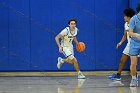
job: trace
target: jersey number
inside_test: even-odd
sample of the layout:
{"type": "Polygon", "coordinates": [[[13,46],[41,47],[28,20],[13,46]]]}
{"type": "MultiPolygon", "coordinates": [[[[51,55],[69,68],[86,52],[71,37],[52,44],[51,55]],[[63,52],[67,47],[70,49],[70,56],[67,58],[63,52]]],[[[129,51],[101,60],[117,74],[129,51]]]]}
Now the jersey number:
{"type": "Polygon", "coordinates": [[[73,40],[71,39],[68,41],[71,42],[73,40]]]}

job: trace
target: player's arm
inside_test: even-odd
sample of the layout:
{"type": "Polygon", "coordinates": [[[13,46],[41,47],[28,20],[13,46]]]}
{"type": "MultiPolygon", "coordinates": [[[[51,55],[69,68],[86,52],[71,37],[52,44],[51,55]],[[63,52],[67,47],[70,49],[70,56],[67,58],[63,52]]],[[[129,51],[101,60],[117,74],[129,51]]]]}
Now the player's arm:
{"type": "Polygon", "coordinates": [[[136,22],[135,24],[135,19],[132,17],[130,20],[129,32],[129,36],[134,37],[140,40],[140,34],[136,33],[135,33],[133,29],[135,28],[136,22]]]}
{"type": "Polygon", "coordinates": [[[61,46],[59,40],[61,37],[62,39],[62,35],[60,34],[58,34],[55,38],[56,43],[59,48],[61,46]]]}
{"type": "Polygon", "coordinates": [[[140,34],[136,33],[134,33],[133,29],[129,29],[129,35],[132,37],[134,37],[140,40],[140,34]]]}
{"type": "Polygon", "coordinates": [[[61,45],[59,41],[59,39],[66,35],[67,34],[67,30],[65,29],[61,31],[55,38],[56,44],[57,42],[58,47],[61,47],[61,45]]]}
{"type": "Polygon", "coordinates": [[[78,43],[78,41],[75,35],[74,40],[74,41],[77,45],[78,43]]]}
{"type": "Polygon", "coordinates": [[[59,40],[62,36],[63,35],[59,34],[55,37],[55,40],[58,46],[60,54],[61,52],[62,54],[62,48],[60,44],[59,40]]]}
{"type": "Polygon", "coordinates": [[[67,34],[67,30],[65,29],[63,30],[55,37],[55,42],[56,40],[57,45],[59,48],[59,52],[62,53],[62,48],[60,43],[59,40],[61,38],[65,35],[67,34]]]}
{"type": "Polygon", "coordinates": [[[124,30],[124,34],[121,40],[117,45],[116,48],[117,48],[125,41],[127,37],[127,33],[125,29],[124,30]]]}
{"type": "Polygon", "coordinates": [[[126,30],[124,30],[124,34],[120,42],[121,43],[122,43],[126,40],[127,36],[127,34],[126,30]]]}
{"type": "Polygon", "coordinates": [[[129,32],[129,36],[133,37],[137,37],[138,34],[136,32],[135,34],[133,30],[135,27],[135,19],[133,18],[131,19],[130,20],[129,32]]]}

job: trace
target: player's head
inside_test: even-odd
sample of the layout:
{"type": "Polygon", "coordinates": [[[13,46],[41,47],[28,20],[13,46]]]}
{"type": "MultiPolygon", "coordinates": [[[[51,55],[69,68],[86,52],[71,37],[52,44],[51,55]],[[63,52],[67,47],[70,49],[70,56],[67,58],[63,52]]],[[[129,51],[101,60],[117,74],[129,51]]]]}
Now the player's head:
{"type": "Polygon", "coordinates": [[[140,3],[138,3],[136,9],[139,14],[140,11],[140,3]]]}
{"type": "Polygon", "coordinates": [[[129,8],[128,8],[123,11],[124,15],[124,18],[125,22],[128,22],[132,16],[133,17],[135,15],[135,11],[133,9],[129,8]]]}
{"type": "Polygon", "coordinates": [[[72,18],[68,20],[68,24],[70,28],[75,28],[76,26],[77,20],[74,18],[72,18]]]}

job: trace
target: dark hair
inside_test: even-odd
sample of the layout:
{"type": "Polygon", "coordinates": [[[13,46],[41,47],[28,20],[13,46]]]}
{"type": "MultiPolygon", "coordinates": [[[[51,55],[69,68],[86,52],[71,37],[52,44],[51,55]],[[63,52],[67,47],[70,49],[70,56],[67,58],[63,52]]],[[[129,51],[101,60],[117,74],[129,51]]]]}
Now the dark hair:
{"type": "Polygon", "coordinates": [[[128,8],[123,11],[125,16],[127,16],[131,18],[132,17],[135,15],[135,11],[133,9],[129,8],[128,8]]]}
{"type": "Polygon", "coordinates": [[[140,3],[138,3],[136,9],[136,10],[139,14],[140,10],[140,3]]]}
{"type": "Polygon", "coordinates": [[[76,24],[77,22],[78,21],[74,18],[72,18],[68,20],[68,23],[69,25],[71,21],[75,21],[76,24]]]}

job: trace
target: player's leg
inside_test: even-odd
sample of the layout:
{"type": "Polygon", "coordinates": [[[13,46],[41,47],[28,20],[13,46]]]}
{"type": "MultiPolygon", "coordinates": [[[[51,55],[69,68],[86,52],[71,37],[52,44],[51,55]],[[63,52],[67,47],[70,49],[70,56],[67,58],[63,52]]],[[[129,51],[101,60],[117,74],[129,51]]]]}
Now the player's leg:
{"type": "Polygon", "coordinates": [[[64,59],[60,57],[58,57],[57,69],[58,68],[59,70],[64,62],[71,63],[69,59],[71,57],[72,53],[70,50],[70,47],[63,47],[63,53],[66,58],[64,59]]]}
{"type": "Polygon", "coordinates": [[[138,83],[136,75],[137,70],[136,69],[138,58],[137,56],[131,56],[131,66],[130,67],[132,79],[130,85],[131,86],[135,86],[133,87],[138,86],[138,85],[137,81],[138,83]]]}
{"type": "Polygon", "coordinates": [[[80,70],[79,67],[77,60],[73,55],[70,56],[65,59],[61,59],[64,61],[62,62],[66,62],[74,65],[74,67],[78,74],[78,78],[81,79],[85,78],[85,77],[80,70]]]}
{"type": "Polygon", "coordinates": [[[128,58],[129,58],[129,54],[130,44],[128,43],[123,52],[122,57],[121,57],[119,66],[117,74],[120,75],[121,75],[121,73],[128,58]]]}
{"type": "Polygon", "coordinates": [[[112,75],[109,75],[108,78],[112,80],[121,80],[121,73],[128,58],[129,58],[128,54],[129,56],[129,44],[127,44],[127,46],[125,48],[121,57],[119,67],[117,73],[112,75]]]}
{"type": "Polygon", "coordinates": [[[136,43],[133,42],[130,47],[130,49],[129,53],[131,56],[130,55],[131,61],[130,69],[132,78],[131,81],[130,86],[133,87],[131,86],[135,87],[138,86],[137,73],[136,75],[137,70],[136,66],[137,68],[138,55],[140,50],[134,45],[136,43]]]}
{"type": "MultiPolygon", "coordinates": [[[[75,69],[78,73],[78,78],[85,78],[85,77],[80,70],[79,67],[77,60],[74,56],[73,47],[68,47],[63,49],[63,53],[66,57],[67,58],[63,59],[59,57],[60,62],[59,60],[58,64],[59,62],[61,65],[65,62],[72,64],[73,64],[75,69]]],[[[57,65],[58,68],[60,68],[60,65],[57,65]]]]}
{"type": "Polygon", "coordinates": [[[121,73],[124,67],[125,63],[129,57],[128,55],[123,54],[120,60],[120,62],[118,70],[116,74],[110,75],[108,77],[109,79],[114,80],[121,80],[121,73]]]}
{"type": "Polygon", "coordinates": [[[69,61],[68,57],[72,55],[71,50],[70,52],[70,47],[62,47],[63,53],[66,58],[64,59],[60,57],[58,57],[57,69],[58,68],[59,70],[64,62],[69,62],[69,61]]]}
{"type": "Polygon", "coordinates": [[[63,61],[74,65],[74,67],[78,74],[78,78],[80,79],[84,79],[85,77],[80,70],[79,67],[77,59],[72,55],[71,56],[67,57],[69,58],[63,59],[63,61]]]}
{"type": "Polygon", "coordinates": [[[73,47],[63,47],[63,54],[64,54],[66,58],[64,59],[60,57],[58,57],[58,62],[57,66],[60,70],[61,65],[65,62],[69,63],[74,65],[74,67],[78,73],[80,71],[79,68],[77,61],[77,60],[74,56],[73,47]]]}
{"type": "Polygon", "coordinates": [[[72,55],[70,56],[65,59],[63,59],[63,61],[74,65],[75,70],[78,72],[80,71],[78,63],[76,58],[72,55]]]}
{"type": "Polygon", "coordinates": [[[129,57],[128,55],[123,54],[120,60],[119,68],[117,74],[120,75],[121,75],[121,73],[127,60],[129,57]]]}

